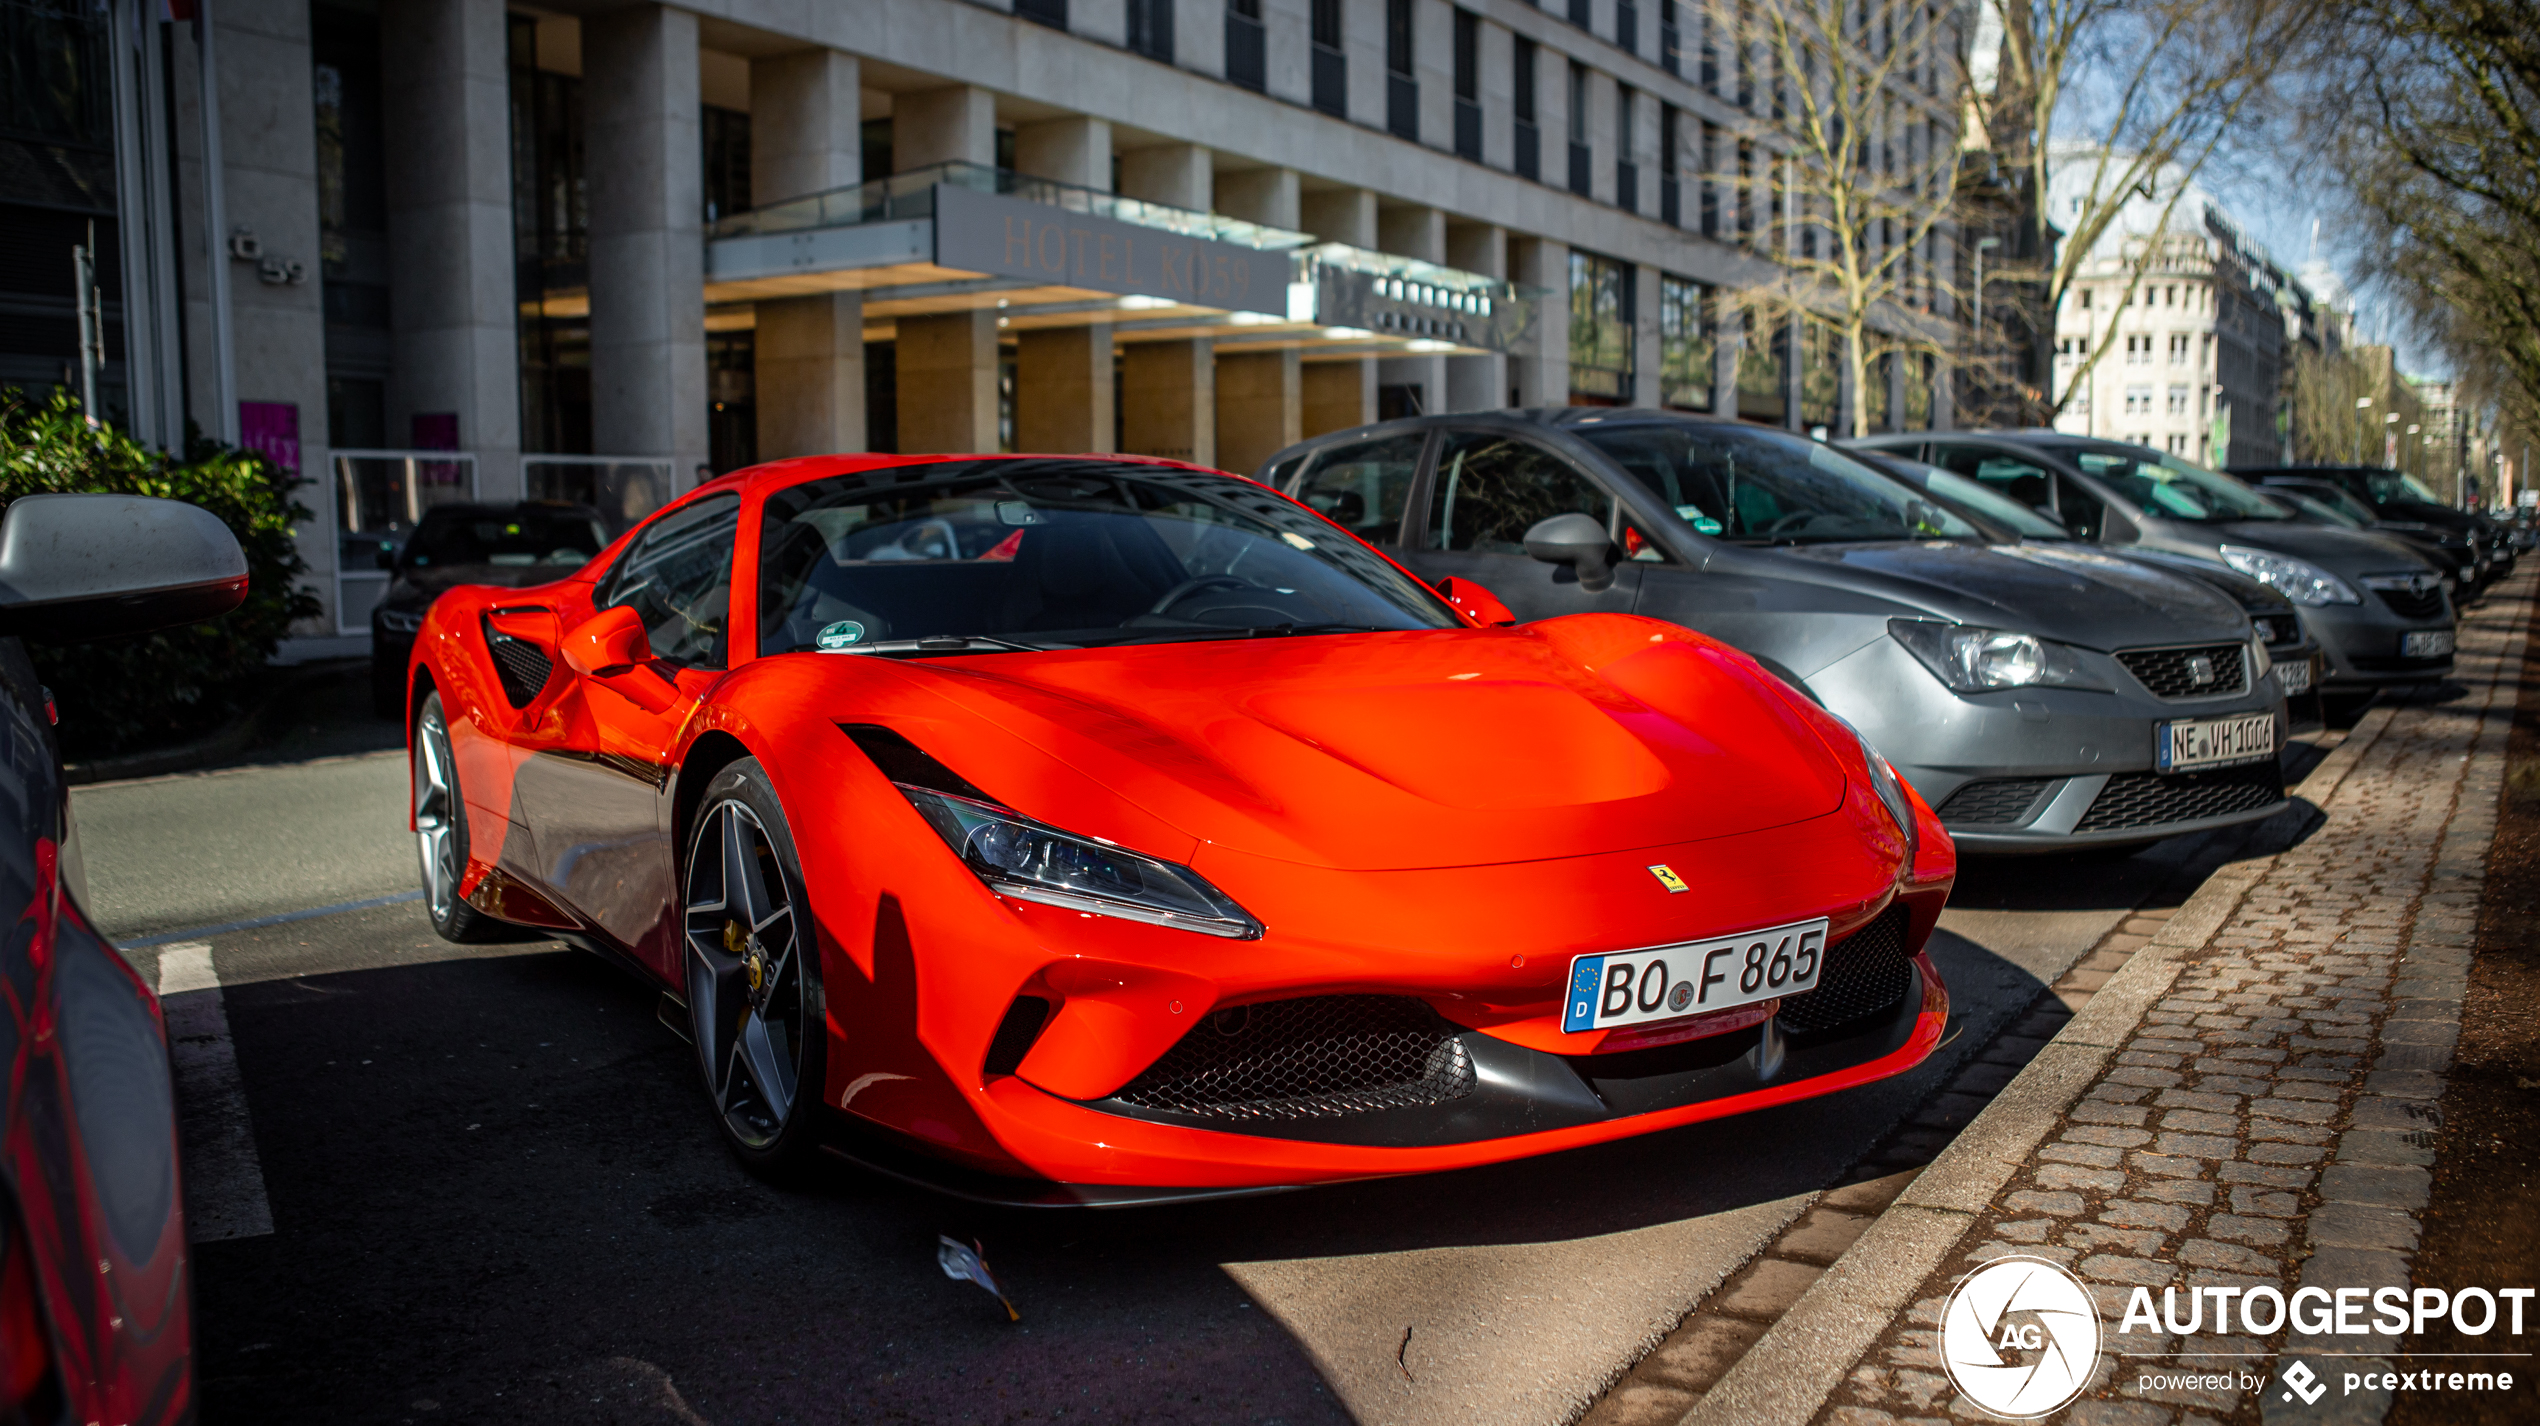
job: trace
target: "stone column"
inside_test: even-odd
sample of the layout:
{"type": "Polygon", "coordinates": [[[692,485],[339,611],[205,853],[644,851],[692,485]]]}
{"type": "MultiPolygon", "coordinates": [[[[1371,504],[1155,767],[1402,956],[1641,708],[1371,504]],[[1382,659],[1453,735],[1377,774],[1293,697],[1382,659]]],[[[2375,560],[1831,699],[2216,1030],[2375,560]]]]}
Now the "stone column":
{"type": "Polygon", "coordinates": [[[1303,439],[1303,370],[1297,348],[1284,350],[1219,356],[1216,375],[1218,463],[1226,470],[1249,475],[1276,451],[1303,439]]]}
{"type": "MultiPolygon", "coordinates": [[[[1364,357],[1309,362],[1303,370],[1303,426],[1306,436],[1372,423],[1377,415],[1377,362],[1364,357]]],[[[1367,189],[1333,187],[1300,194],[1301,227],[1323,240],[1374,250],[1380,245],[1377,194],[1367,189]]]]}
{"type": "Polygon", "coordinates": [[[902,317],[896,322],[897,448],[902,453],[994,452],[998,447],[997,336],[996,311],[992,307],[935,315],[902,317]]]}
{"type": "Polygon", "coordinates": [[[1530,351],[1511,356],[1511,382],[1518,390],[1519,404],[1527,406],[1557,406],[1569,404],[1568,343],[1568,247],[1550,239],[1527,237],[1509,241],[1513,278],[1518,284],[1544,289],[1536,305],[1535,340],[1530,351]]]}
{"type": "Polygon", "coordinates": [[[455,412],[459,446],[477,453],[477,497],[495,501],[521,499],[518,341],[515,305],[506,19],[502,0],[391,0],[380,9],[386,185],[394,346],[387,415],[390,432],[405,433],[415,413],[455,412]]]}
{"type": "Polygon", "coordinates": [[[691,12],[648,4],[593,17],[582,24],[589,212],[590,316],[594,446],[600,453],[666,457],[673,461],[673,489],[684,489],[707,456],[699,76],[697,17],[691,12]]]}
{"type": "Polygon", "coordinates": [[[1083,116],[1071,116],[1022,126],[1016,132],[1016,168],[1020,173],[1104,191],[1111,188],[1111,126],[1107,121],[1083,116]]]}
{"type": "Polygon", "coordinates": [[[1661,270],[1653,265],[1637,265],[1634,281],[1634,391],[1630,397],[1630,405],[1652,407],[1664,404],[1661,368],[1660,290],[1661,270]]]}
{"type": "Polygon", "coordinates": [[[1119,191],[1128,197],[1200,211],[1210,211],[1213,199],[1212,154],[1205,146],[1186,144],[1169,144],[1127,151],[1121,154],[1119,191]]]}
{"type": "MultiPolygon", "coordinates": [[[[757,301],[754,355],[758,452],[762,460],[864,450],[866,434],[862,293],[838,291],[757,301]]],[[[751,67],[751,171],[753,201],[758,207],[861,183],[860,70],[857,58],[824,48],[753,60],[751,67]]]]}
{"type": "Polygon", "coordinates": [[[1214,176],[1214,200],[1216,211],[1243,220],[1289,230],[1301,229],[1300,197],[1297,173],[1292,169],[1264,168],[1221,173],[1214,176]]]}
{"type": "Polygon", "coordinates": [[[1110,452],[1119,448],[1115,430],[1115,365],[1111,323],[1100,321],[1081,326],[1027,329],[1019,336],[1016,405],[1016,450],[1044,453],[1110,452]]]}
{"type": "MultiPolygon", "coordinates": [[[[1445,411],[1495,410],[1511,403],[1507,356],[1494,353],[1486,355],[1447,357],[1445,411]]],[[[1493,224],[1452,224],[1446,234],[1448,266],[1491,277],[1505,278],[1507,270],[1507,242],[1505,230],[1493,224]]]]}
{"type": "Polygon", "coordinates": [[[1210,467],[1217,463],[1215,369],[1211,342],[1205,338],[1137,343],[1126,347],[1121,375],[1125,385],[1120,446],[1124,452],[1165,457],[1210,467]]]}
{"type": "Polygon", "coordinates": [[[893,166],[896,173],[947,161],[964,161],[985,166],[994,165],[996,140],[994,93],[968,85],[943,88],[895,94],[892,105],[893,166]]]}

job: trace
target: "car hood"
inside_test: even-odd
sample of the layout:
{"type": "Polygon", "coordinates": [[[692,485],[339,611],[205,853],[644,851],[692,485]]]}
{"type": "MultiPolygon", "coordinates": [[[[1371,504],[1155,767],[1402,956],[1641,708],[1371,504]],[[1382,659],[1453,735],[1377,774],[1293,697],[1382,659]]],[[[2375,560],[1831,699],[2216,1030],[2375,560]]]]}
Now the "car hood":
{"type": "Polygon", "coordinates": [[[555,565],[453,565],[398,570],[382,600],[383,607],[405,612],[423,612],[441,594],[459,585],[487,585],[508,588],[522,588],[552,583],[571,577],[576,569],[555,565]]]}
{"type": "Polygon", "coordinates": [[[2252,614],[2290,614],[2296,606],[2279,591],[2226,566],[2171,551],[2127,546],[2108,549],[2105,553],[2128,562],[2151,565],[2210,586],[2226,594],[2252,614]]]}
{"type": "Polygon", "coordinates": [[[2243,521],[2204,525],[2177,524],[2182,538],[2248,547],[2295,556],[2349,579],[2367,574],[2437,570],[2435,563],[2398,536],[2291,522],[2243,521]]]}
{"type": "Polygon", "coordinates": [[[931,660],[893,665],[958,727],[907,726],[902,732],[995,797],[1064,828],[1127,840],[1151,818],[1197,840],[1258,856],[1352,871],[1486,865],[1582,856],[1749,832],[1824,815],[1842,806],[1846,776],[1818,730],[1816,718],[1745,656],[1685,629],[1627,616],[1585,615],[1516,628],[1309,636],[931,660]],[[1118,797],[1141,815],[1105,815],[1105,797],[1118,797]]]}
{"type": "Polygon", "coordinates": [[[2203,583],[2083,548],[2050,544],[1993,546],[1937,541],[1791,546],[1786,554],[1877,578],[1893,595],[1966,623],[1998,626],[2096,649],[2246,637],[2246,616],[2232,601],[2203,583]]]}

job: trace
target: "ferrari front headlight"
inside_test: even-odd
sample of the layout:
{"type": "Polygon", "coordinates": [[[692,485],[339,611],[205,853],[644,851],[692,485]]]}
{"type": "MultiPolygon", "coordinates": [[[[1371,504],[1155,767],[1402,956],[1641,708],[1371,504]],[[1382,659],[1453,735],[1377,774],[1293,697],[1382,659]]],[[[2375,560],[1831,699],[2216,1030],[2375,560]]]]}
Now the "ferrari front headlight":
{"type": "Polygon", "coordinates": [[[1907,849],[1909,867],[1919,848],[1917,824],[1902,778],[1860,731],[1839,715],[1830,714],[1852,734],[1864,758],[1873,790],[1903,836],[1907,849]]]}
{"type": "Polygon", "coordinates": [[[999,894],[1075,910],[1237,939],[1257,939],[1262,933],[1261,923],[1190,868],[1140,854],[1102,840],[1068,833],[995,804],[896,782],[917,811],[973,873],[999,894]]]}

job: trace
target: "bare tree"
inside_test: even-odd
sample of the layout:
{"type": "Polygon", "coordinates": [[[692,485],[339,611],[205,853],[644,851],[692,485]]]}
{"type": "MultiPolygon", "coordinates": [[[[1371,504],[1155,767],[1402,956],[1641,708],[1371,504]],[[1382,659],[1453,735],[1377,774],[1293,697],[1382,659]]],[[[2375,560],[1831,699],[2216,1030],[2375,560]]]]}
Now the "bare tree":
{"type": "Polygon", "coordinates": [[[1721,294],[1721,312],[1744,316],[1750,329],[1814,322],[1831,329],[1845,382],[1854,393],[1848,435],[1867,434],[1873,375],[1889,352],[1953,360],[1960,348],[1946,319],[1958,292],[1948,249],[1963,157],[1956,121],[1964,80],[1957,43],[1939,8],[1916,0],[1713,0],[1705,16],[1715,42],[1728,51],[1751,119],[1731,131],[1703,176],[1727,201],[1721,233],[1753,255],[1754,282],[1721,294]]]}
{"type": "MultiPolygon", "coordinates": [[[[2319,0],[2017,0],[1980,0],[1989,12],[1984,41],[1998,28],[1999,46],[1976,57],[1971,109],[1997,162],[2022,176],[2032,267],[2006,275],[2026,280],[2043,308],[2038,330],[2052,332],[2054,313],[2138,199],[2152,206],[2146,241],[2125,246],[2126,301],[2164,252],[2161,240],[2198,177],[2228,142],[2250,142],[2249,127],[2281,58],[2303,44],[2331,7],[2319,0]],[[2077,89],[2085,73],[2096,82],[2077,89]]],[[[2113,322],[2083,354],[2051,409],[2059,413],[2118,337],[2113,322]]]]}

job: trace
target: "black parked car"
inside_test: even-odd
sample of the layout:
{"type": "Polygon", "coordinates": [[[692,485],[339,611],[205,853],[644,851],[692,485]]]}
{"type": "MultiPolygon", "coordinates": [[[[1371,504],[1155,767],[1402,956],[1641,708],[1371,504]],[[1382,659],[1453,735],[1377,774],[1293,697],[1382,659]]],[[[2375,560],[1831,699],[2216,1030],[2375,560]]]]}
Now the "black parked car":
{"type": "Polygon", "coordinates": [[[2271,497],[2291,502],[2299,512],[2319,522],[2344,524],[2349,528],[2366,529],[2400,538],[2446,570],[2456,602],[2469,598],[2498,574],[2489,549],[2473,528],[2431,524],[2419,520],[2385,520],[2377,510],[2334,481],[2303,476],[2263,475],[2257,479],[2258,487],[2271,497]]]}
{"type": "Polygon", "coordinates": [[[0,1422],[176,1423],[195,1419],[188,1240],[179,1187],[177,1122],[166,1025],[152,988],[92,924],[77,835],[59,761],[51,693],[40,686],[22,639],[65,642],[132,634],[216,616],[244,600],[249,568],[235,538],[214,515],[184,502],[117,495],[27,495],[10,502],[0,525],[0,739],[8,772],[0,789],[0,914],[13,929],[0,950],[0,1086],[0,1422]]]}
{"type": "Polygon", "coordinates": [[[558,502],[525,502],[513,504],[452,503],[430,508],[396,556],[393,580],[372,615],[374,703],[381,716],[403,718],[406,676],[414,639],[432,602],[446,589],[463,583],[520,587],[551,582],[581,567],[608,543],[600,512],[588,506],[558,502]]]}
{"type": "Polygon", "coordinates": [[[2310,466],[2233,468],[2232,475],[2263,485],[2320,483],[2335,487],[2373,511],[2377,531],[2403,536],[2415,543],[2438,544],[2462,563],[2463,596],[2511,572],[2515,552],[2509,535],[2486,517],[2448,505],[2436,492],[2405,472],[2380,467],[2320,465],[2310,466]]]}

